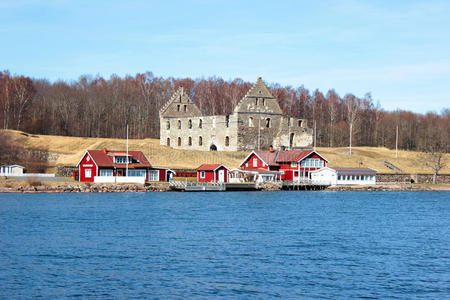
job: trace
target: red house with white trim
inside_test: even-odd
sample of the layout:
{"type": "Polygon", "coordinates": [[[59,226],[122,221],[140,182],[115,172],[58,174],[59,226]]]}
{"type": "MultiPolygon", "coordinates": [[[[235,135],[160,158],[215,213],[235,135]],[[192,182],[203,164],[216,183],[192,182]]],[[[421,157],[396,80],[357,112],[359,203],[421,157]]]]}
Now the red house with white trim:
{"type": "Polygon", "coordinates": [[[240,168],[245,171],[253,171],[262,173],[264,172],[271,171],[275,174],[277,179],[289,181],[296,181],[302,178],[309,178],[309,172],[322,168],[327,166],[328,160],[314,150],[261,150],[259,151],[253,151],[244,159],[240,165],[240,168]]]}
{"type": "Polygon", "coordinates": [[[104,177],[121,176],[126,176],[127,162],[128,160],[128,177],[145,177],[145,181],[169,181],[175,172],[166,168],[156,167],[152,167],[148,160],[141,151],[128,151],[128,156],[126,151],[107,150],[106,148],[102,150],[87,150],[80,160],[77,165],[78,169],[78,180],[81,182],[93,182],[96,176],[104,177]]]}
{"type": "Polygon", "coordinates": [[[222,164],[204,164],[197,168],[197,178],[198,182],[220,182],[227,183],[228,181],[228,177],[229,169],[225,166],[222,164]]]}

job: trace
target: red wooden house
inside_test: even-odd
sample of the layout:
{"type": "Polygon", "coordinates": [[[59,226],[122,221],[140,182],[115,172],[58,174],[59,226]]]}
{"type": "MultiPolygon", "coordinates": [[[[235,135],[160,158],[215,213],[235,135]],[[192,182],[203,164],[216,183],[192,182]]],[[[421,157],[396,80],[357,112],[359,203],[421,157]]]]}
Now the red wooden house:
{"type": "Polygon", "coordinates": [[[277,179],[289,181],[295,181],[300,180],[303,178],[309,178],[309,172],[322,168],[327,166],[328,160],[315,151],[313,150],[280,150],[276,151],[270,150],[262,150],[258,151],[253,151],[244,159],[240,165],[240,168],[245,171],[253,171],[263,173],[271,170],[276,176],[277,179]]]}
{"type": "Polygon", "coordinates": [[[222,182],[227,183],[228,181],[228,177],[229,169],[222,164],[204,164],[197,168],[197,178],[198,182],[222,182]]]}
{"type": "Polygon", "coordinates": [[[174,172],[170,169],[158,167],[153,167],[141,151],[128,151],[128,154],[124,151],[107,150],[106,148],[102,150],[87,150],[80,160],[77,165],[78,169],[78,180],[81,182],[94,182],[95,177],[103,177],[126,176],[127,162],[128,160],[128,177],[145,177],[145,181],[166,181],[170,180],[174,172]]]}

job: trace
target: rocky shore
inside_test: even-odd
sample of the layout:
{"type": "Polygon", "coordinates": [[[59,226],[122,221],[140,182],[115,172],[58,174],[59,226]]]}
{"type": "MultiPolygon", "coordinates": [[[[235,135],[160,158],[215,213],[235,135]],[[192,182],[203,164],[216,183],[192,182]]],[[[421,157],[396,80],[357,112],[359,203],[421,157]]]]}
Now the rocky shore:
{"type": "Polygon", "coordinates": [[[170,187],[166,184],[158,183],[149,185],[135,184],[71,184],[49,185],[42,185],[34,186],[29,184],[12,187],[10,186],[4,186],[0,187],[0,193],[78,193],[82,192],[87,193],[97,193],[120,192],[158,192],[169,191],[170,187]]]}
{"type": "MultiPolygon", "coordinates": [[[[61,184],[55,185],[42,185],[22,184],[18,185],[4,184],[0,186],[0,193],[97,193],[120,192],[161,192],[172,191],[167,183],[155,183],[143,185],[141,184],[80,184],[76,183],[72,184],[61,184]]],[[[324,189],[327,191],[450,191],[450,185],[431,185],[409,184],[391,184],[387,185],[374,185],[360,186],[356,185],[350,186],[331,186],[324,189]]],[[[262,191],[276,191],[281,190],[281,184],[264,183],[258,185],[258,189],[262,191]]]]}

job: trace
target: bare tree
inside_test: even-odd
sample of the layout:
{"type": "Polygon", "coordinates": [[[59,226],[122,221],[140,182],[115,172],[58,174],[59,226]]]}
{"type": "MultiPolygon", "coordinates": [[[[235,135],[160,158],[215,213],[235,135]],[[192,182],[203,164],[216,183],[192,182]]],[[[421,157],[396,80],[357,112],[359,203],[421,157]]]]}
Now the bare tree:
{"type": "Polygon", "coordinates": [[[433,183],[436,184],[437,182],[437,177],[440,170],[446,166],[447,162],[445,158],[445,154],[437,147],[431,147],[425,154],[423,158],[425,165],[433,171],[433,183]]]}
{"type": "Polygon", "coordinates": [[[351,94],[347,94],[344,99],[345,99],[347,107],[347,122],[349,126],[349,154],[352,155],[352,146],[353,128],[358,117],[359,108],[358,101],[358,100],[355,96],[351,94]]]}

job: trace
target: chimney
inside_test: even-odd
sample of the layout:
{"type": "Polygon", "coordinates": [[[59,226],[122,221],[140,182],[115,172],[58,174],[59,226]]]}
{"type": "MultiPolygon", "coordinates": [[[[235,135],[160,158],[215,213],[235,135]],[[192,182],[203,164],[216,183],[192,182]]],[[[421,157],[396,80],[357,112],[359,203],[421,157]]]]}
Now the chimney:
{"type": "Polygon", "coordinates": [[[103,151],[106,155],[108,151],[107,152],[107,148],[104,148],[103,151]]]}

